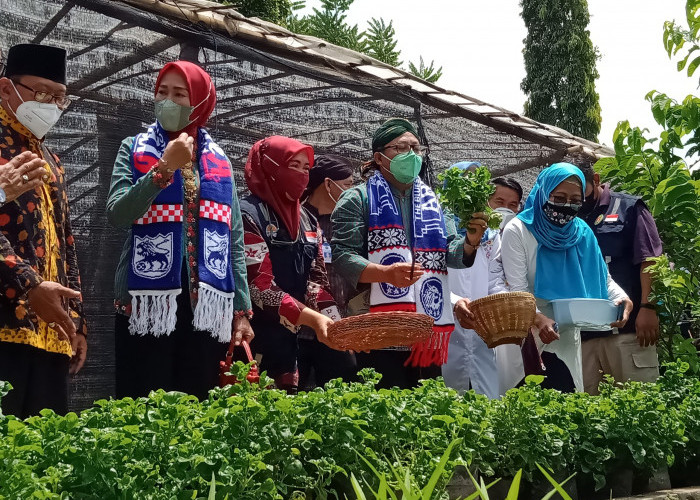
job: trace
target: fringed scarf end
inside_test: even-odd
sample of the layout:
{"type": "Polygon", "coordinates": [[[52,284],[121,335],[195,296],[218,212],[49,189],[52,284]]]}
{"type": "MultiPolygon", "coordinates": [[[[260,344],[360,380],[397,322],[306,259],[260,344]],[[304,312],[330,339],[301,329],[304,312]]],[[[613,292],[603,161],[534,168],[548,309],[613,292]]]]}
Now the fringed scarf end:
{"type": "Polygon", "coordinates": [[[158,337],[162,335],[168,335],[175,330],[177,319],[177,306],[176,299],[181,290],[174,290],[165,292],[150,292],[133,294],[131,303],[132,311],[129,322],[129,329],[131,333],[143,336],[149,334],[158,337]]]}
{"type": "Polygon", "coordinates": [[[409,357],[404,364],[404,366],[421,367],[428,367],[434,365],[440,366],[446,363],[448,353],[449,341],[452,329],[448,329],[444,331],[434,331],[430,338],[425,341],[413,346],[409,357]]]}
{"type": "Polygon", "coordinates": [[[221,342],[230,342],[232,326],[235,313],[234,310],[233,298],[236,293],[226,293],[200,282],[199,294],[197,304],[194,313],[193,325],[196,330],[211,332],[212,336],[216,338],[221,342]]]}

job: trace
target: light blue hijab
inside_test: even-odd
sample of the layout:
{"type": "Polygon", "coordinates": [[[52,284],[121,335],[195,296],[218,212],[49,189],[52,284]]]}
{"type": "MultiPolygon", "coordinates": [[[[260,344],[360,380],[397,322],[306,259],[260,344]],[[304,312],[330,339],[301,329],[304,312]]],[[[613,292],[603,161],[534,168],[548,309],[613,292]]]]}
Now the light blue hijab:
{"type": "Polygon", "coordinates": [[[581,171],[574,165],[567,163],[557,163],[543,170],[539,175],[534,186],[527,199],[524,210],[516,217],[521,219],[539,243],[536,264],[534,296],[546,300],[576,298],[608,298],[607,286],[608,270],[594,234],[585,222],[577,217],[563,227],[559,227],[551,223],[545,216],[542,210],[550,195],[561,182],[573,176],[579,178],[583,187],[582,198],[585,192],[585,180],[581,171]]]}

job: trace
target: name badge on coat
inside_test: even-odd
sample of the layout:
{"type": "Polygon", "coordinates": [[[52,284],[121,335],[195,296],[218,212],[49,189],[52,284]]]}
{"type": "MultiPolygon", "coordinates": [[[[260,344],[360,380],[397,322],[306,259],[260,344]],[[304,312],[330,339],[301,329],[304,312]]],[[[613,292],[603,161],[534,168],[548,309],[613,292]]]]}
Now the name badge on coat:
{"type": "Polygon", "coordinates": [[[332,252],[330,244],[326,241],[324,240],[322,245],[322,249],[323,253],[324,263],[328,264],[332,262],[332,252]]]}

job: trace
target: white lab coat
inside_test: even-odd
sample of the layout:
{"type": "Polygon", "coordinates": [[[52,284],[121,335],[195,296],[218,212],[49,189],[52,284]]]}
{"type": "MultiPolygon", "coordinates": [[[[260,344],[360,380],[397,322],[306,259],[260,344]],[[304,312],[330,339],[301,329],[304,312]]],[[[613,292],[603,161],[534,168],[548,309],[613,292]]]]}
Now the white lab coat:
{"type": "MultiPolygon", "coordinates": [[[[507,283],[511,291],[523,291],[534,293],[534,288],[538,243],[534,236],[520,219],[515,218],[505,227],[502,237],[501,259],[507,283]]],[[[580,329],[575,327],[560,327],[560,339],[546,345],[542,343],[538,335],[534,336],[539,350],[555,353],[567,366],[572,376],[577,391],[583,391],[582,363],[580,329]]],[[[520,347],[516,345],[504,345],[496,347],[496,359],[499,376],[500,393],[504,394],[507,390],[515,386],[524,376],[524,372],[520,347]]],[[[609,300],[616,301],[627,297],[626,292],[608,275],[607,287],[609,300]]],[[[547,300],[536,299],[538,311],[550,318],[554,318],[551,304],[547,300]]]]}
{"type": "MultiPolygon", "coordinates": [[[[478,393],[483,394],[490,398],[497,398],[499,394],[499,384],[494,349],[489,349],[474,330],[462,328],[456,321],[455,329],[450,339],[447,363],[442,368],[442,373],[446,386],[462,391],[472,388],[478,393]]],[[[477,253],[472,267],[465,269],[448,268],[448,280],[451,292],[451,301],[453,305],[462,297],[474,300],[488,295],[507,291],[499,256],[501,244],[499,232],[489,229],[477,253]]]]}

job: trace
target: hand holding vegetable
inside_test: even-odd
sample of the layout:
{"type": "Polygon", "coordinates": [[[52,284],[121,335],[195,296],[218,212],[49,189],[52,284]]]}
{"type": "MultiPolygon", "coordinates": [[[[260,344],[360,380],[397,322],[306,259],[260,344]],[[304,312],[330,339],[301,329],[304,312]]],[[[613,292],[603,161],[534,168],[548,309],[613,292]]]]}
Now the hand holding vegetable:
{"type": "Polygon", "coordinates": [[[457,167],[452,167],[437,177],[443,183],[443,187],[436,190],[441,204],[459,218],[459,227],[466,228],[468,232],[467,237],[468,243],[473,246],[478,245],[486,228],[498,229],[502,219],[501,215],[491,209],[488,204],[489,199],[495,190],[495,186],[490,183],[491,175],[486,167],[479,167],[474,170],[462,170],[457,167]]]}
{"type": "Polygon", "coordinates": [[[465,239],[466,243],[473,247],[473,248],[479,246],[482,238],[489,224],[489,218],[484,212],[478,212],[473,214],[467,225],[467,233],[465,239]]]}

